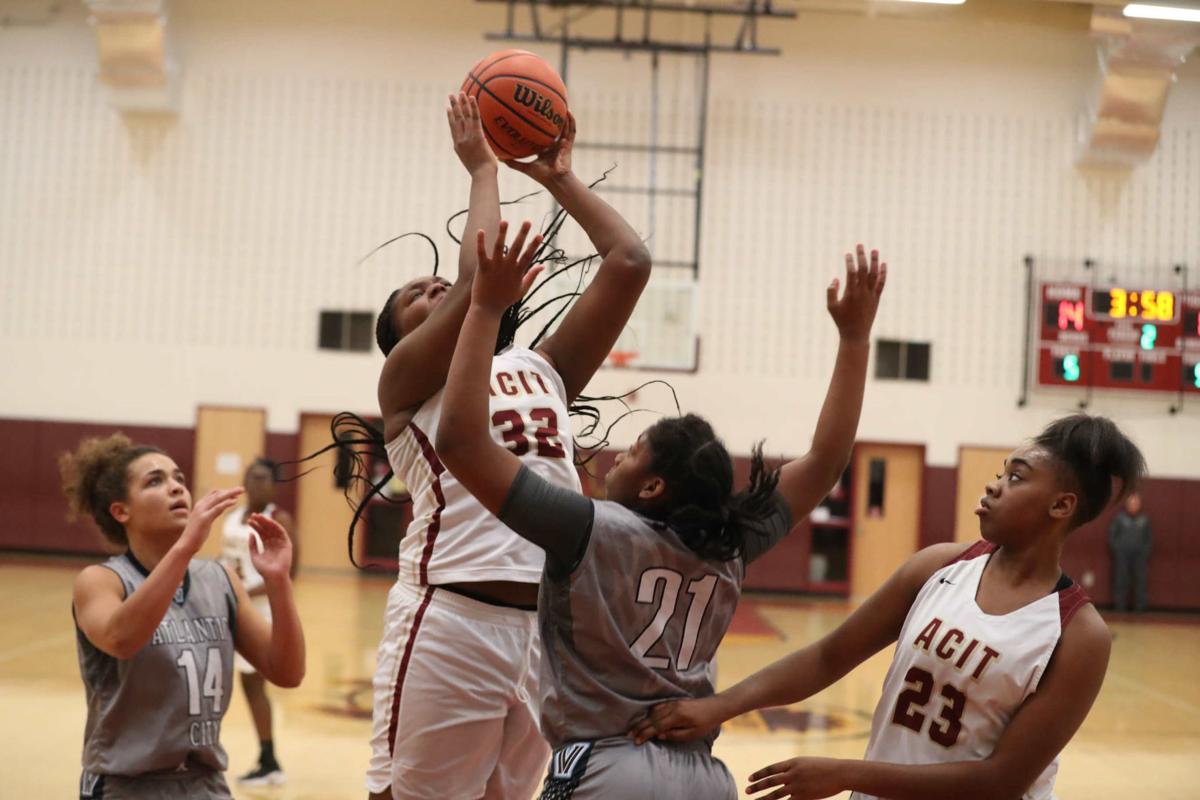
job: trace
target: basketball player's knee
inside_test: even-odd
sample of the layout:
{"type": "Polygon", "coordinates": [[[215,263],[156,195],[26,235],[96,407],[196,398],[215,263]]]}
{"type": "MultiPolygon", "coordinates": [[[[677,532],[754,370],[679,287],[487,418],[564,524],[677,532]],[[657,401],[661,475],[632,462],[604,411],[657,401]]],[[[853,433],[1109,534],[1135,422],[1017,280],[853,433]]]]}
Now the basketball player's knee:
{"type": "Polygon", "coordinates": [[[241,674],[243,689],[247,697],[252,699],[265,696],[265,679],[257,672],[241,674]]]}

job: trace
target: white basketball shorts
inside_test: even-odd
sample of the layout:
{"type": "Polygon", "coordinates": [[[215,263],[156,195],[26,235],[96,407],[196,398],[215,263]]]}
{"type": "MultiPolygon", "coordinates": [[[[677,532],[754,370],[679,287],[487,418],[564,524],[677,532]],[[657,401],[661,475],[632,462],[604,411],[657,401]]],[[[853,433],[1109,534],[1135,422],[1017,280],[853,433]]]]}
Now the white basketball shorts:
{"type": "Polygon", "coordinates": [[[445,590],[397,582],[390,591],[374,681],[372,753],[365,784],[369,792],[392,791],[393,798],[489,798],[521,800],[532,797],[540,783],[550,752],[538,729],[538,675],[540,652],[536,612],[493,606],[445,590]]]}

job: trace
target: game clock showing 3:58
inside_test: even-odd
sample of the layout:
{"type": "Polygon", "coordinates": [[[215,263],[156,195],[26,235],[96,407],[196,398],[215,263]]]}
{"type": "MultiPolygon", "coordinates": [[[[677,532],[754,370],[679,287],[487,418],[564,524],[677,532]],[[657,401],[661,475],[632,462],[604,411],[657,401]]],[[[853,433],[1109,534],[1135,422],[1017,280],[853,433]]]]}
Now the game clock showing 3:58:
{"type": "Polygon", "coordinates": [[[1170,323],[1176,320],[1175,292],[1149,289],[1135,290],[1114,287],[1106,290],[1096,290],[1092,292],[1092,310],[1095,317],[1099,319],[1119,320],[1123,319],[1170,323]]]}
{"type": "Polygon", "coordinates": [[[1037,382],[1044,386],[1076,386],[1145,391],[1200,392],[1200,292],[1181,293],[1170,289],[1133,286],[1112,286],[1100,288],[1064,283],[1042,283],[1038,295],[1042,311],[1036,342],[1037,382]]]}

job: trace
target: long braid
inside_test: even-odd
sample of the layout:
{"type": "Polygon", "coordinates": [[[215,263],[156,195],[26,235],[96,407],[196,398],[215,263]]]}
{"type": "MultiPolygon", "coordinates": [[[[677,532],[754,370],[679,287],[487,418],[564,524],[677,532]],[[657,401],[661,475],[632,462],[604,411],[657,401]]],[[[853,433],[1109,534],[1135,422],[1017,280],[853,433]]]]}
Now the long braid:
{"type": "MultiPolygon", "coordinates": [[[[383,434],[377,426],[352,412],[340,412],[332,418],[330,428],[332,442],[316,451],[292,462],[281,462],[280,466],[304,464],[330,451],[338,452],[338,461],[334,471],[337,482],[344,487],[345,498],[354,511],[347,533],[348,556],[351,563],[359,569],[374,569],[374,565],[360,565],[355,558],[354,533],[369,504],[377,497],[398,506],[411,501],[408,495],[393,497],[386,490],[395,473],[389,468],[377,479],[372,479],[372,466],[379,463],[388,464],[386,449],[383,434]]],[[[314,467],[287,480],[294,480],[313,471],[314,467]]]]}
{"type": "Polygon", "coordinates": [[[733,493],[733,461],[708,422],[696,414],[660,420],[646,431],[646,440],[651,453],[651,470],[664,480],[667,488],[664,501],[657,511],[651,511],[676,532],[687,546],[703,559],[728,560],[742,554],[747,536],[763,534],[761,524],[773,511],[772,497],[779,479],[779,469],[767,470],[760,441],[752,450],[750,483],[744,491],[733,493]]]}
{"type": "MultiPolygon", "coordinates": [[[[553,309],[549,319],[534,337],[530,347],[537,347],[582,291],[587,277],[598,257],[595,253],[572,260],[555,242],[569,215],[560,207],[542,224],[542,240],[533,263],[548,265],[546,273],[519,302],[508,308],[502,317],[494,350],[497,355],[512,345],[520,326],[542,313],[553,309]],[[532,305],[533,300],[550,282],[572,270],[579,270],[574,288],[532,305]]],[[[332,443],[292,463],[304,463],[335,449],[342,455],[339,462],[347,465],[347,475],[339,476],[347,501],[355,510],[346,536],[350,562],[361,569],[354,556],[354,531],[372,499],[382,497],[393,503],[410,502],[409,496],[393,498],[384,491],[394,475],[390,467],[377,480],[371,477],[371,465],[388,462],[383,435],[377,426],[350,412],[343,412],[335,416],[331,424],[332,443]]],[[[581,395],[569,408],[571,416],[585,420],[576,442],[576,465],[584,469],[607,444],[613,427],[629,415],[644,410],[631,408],[625,399],[649,385],[662,384],[670,388],[678,414],[678,399],[669,383],[660,380],[647,382],[623,395],[591,397],[581,395]],[[598,403],[619,402],[624,410],[600,435],[596,436],[602,417],[598,403]],[[582,442],[592,437],[596,441],[582,442]]],[[[394,291],[387,299],[376,321],[376,341],[385,357],[401,339],[392,322],[392,309],[399,291],[394,291]]],[[[440,260],[437,244],[428,236],[419,232],[409,232],[392,238],[373,249],[359,260],[361,264],[385,247],[410,236],[418,236],[427,242],[434,252],[432,275],[437,276],[440,260]]],[[[447,219],[446,232],[461,247],[462,237],[455,234],[452,223],[469,212],[464,208],[447,219]]],[[[539,194],[534,192],[500,204],[504,206],[517,204],[539,194]]],[[[593,188],[608,177],[615,167],[611,167],[588,187],[593,188]]]]}

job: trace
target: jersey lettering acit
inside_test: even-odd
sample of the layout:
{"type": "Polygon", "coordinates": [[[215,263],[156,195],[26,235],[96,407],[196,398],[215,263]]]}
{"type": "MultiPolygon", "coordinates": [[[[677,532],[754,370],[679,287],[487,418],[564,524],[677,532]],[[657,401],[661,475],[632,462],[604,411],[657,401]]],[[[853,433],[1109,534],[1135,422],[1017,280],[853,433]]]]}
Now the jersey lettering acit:
{"type": "MultiPolygon", "coordinates": [[[[996,546],[981,541],[935,573],[924,583],[905,621],[874,717],[865,760],[904,764],[923,764],[983,760],[991,754],[1017,710],[1036,690],[1068,621],[1088,600],[1082,589],[1065,578],[1054,592],[1006,615],[986,614],[975,601],[982,574],[996,546]]],[[[1022,800],[1051,800],[1058,764],[1057,756],[1022,796],[1022,800]]],[[[878,800],[868,795],[855,793],[852,800],[878,800]]]]}
{"type": "MultiPolygon", "coordinates": [[[[544,558],[543,551],[515,534],[479,504],[439,461],[432,443],[441,417],[443,390],[423,403],[403,432],[386,445],[391,466],[412,496],[413,519],[399,546],[399,579],[418,586],[494,580],[536,583],[540,580],[544,558]]],[[[493,358],[489,394],[490,429],[494,440],[515,454],[538,475],[556,485],[579,491],[581,486],[573,461],[574,452],[565,388],[559,375],[539,353],[515,346],[493,358]]]]}

